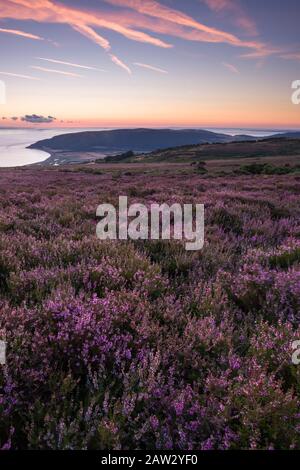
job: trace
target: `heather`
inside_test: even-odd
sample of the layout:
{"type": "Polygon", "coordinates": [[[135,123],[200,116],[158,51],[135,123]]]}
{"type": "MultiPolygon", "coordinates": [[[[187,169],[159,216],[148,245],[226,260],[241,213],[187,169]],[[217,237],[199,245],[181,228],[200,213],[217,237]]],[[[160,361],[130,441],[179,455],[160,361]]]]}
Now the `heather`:
{"type": "Polygon", "coordinates": [[[224,176],[188,167],[112,167],[101,165],[64,169],[1,170],[0,175],[0,339],[7,340],[7,364],[0,367],[0,448],[20,449],[300,449],[300,367],[292,364],[292,342],[300,339],[300,270],[300,179],[295,172],[267,171],[248,166],[242,174],[233,173],[224,176]],[[96,207],[101,203],[118,204],[118,195],[128,195],[131,202],[154,203],[205,203],[205,246],[201,252],[187,252],[182,241],[101,241],[96,238],[96,207]]]}

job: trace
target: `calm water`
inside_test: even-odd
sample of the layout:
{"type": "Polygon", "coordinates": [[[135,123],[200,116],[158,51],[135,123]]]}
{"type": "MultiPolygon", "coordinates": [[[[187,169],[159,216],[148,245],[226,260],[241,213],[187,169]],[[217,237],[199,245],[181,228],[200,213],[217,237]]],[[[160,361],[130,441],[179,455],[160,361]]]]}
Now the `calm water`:
{"type": "Polygon", "coordinates": [[[26,149],[27,146],[40,140],[51,138],[57,135],[90,130],[92,129],[11,129],[0,129],[0,167],[20,166],[40,162],[48,158],[49,154],[43,151],[34,149],[26,149]]]}
{"type": "Polygon", "coordinates": [[[235,135],[248,135],[254,137],[269,137],[275,134],[282,133],[280,132],[285,132],[287,131],[273,130],[269,130],[251,129],[229,128],[206,128],[206,130],[213,132],[234,136],[235,135]]]}
{"type": "MultiPolygon", "coordinates": [[[[40,162],[48,158],[49,154],[39,150],[25,148],[33,143],[43,139],[48,139],[60,134],[71,133],[90,130],[102,130],[104,129],[78,129],[69,129],[0,129],[0,167],[20,166],[40,162]]],[[[246,134],[257,137],[270,136],[277,132],[248,129],[223,129],[209,128],[210,131],[231,135],[246,134]]]]}

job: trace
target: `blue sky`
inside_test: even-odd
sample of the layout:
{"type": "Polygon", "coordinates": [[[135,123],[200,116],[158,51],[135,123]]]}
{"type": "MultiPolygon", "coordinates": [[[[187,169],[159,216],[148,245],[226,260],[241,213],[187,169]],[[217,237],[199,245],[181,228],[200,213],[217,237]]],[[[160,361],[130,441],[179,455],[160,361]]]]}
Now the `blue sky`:
{"type": "Polygon", "coordinates": [[[61,2],[49,0],[0,0],[0,33],[1,51],[0,80],[5,81],[7,92],[6,105],[1,105],[2,125],[123,126],[141,125],[150,126],[211,126],[300,127],[300,108],[291,103],[291,83],[300,77],[300,39],[299,32],[300,2],[295,0],[282,1],[278,0],[184,0],[92,0],[88,1],[72,0],[61,2]]]}

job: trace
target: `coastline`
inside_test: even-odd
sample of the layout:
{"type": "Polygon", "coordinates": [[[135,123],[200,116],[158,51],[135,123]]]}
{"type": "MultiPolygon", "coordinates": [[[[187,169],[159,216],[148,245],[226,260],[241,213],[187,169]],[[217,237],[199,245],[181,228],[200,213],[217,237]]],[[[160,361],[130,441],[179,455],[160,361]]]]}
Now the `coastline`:
{"type": "Polygon", "coordinates": [[[58,166],[66,164],[91,163],[97,159],[105,158],[107,156],[102,153],[92,152],[74,152],[50,149],[46,147],[40,149],[50,155],[46,159],[40,162],[34,163],[25,166],[35,166],[33,167],[42,166],[58,166]]]}

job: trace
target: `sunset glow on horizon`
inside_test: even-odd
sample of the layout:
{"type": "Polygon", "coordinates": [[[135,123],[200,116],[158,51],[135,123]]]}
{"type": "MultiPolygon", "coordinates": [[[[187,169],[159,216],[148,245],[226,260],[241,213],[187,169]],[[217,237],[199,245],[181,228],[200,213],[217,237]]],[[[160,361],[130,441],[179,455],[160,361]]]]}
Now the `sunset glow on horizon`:
{"type": "Polygon", "coordinates": [[[300,128],[300,106],[293,105],[291,99],[291,83],[300,78],[300,46],[299,29],[300,5],[298,0],[291,0],[284,10],[281,1],[211,0],[93,0],[86,2],[79,0],[58,1],[54,0],[0,0],[0,37],[2,56],[0,68],[0,79],[6,85],[6,103],[0,105],[0,127],[205,127],[300,128]]]}

